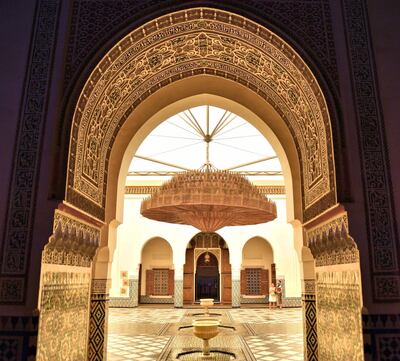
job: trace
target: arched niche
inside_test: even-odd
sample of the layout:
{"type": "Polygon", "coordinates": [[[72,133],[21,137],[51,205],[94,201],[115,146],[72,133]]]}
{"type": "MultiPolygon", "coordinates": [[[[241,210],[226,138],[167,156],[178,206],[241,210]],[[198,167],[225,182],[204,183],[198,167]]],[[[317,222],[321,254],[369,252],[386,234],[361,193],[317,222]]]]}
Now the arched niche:
{"type": "Polygon", "coordinates": [[[264,297],[268,292],[269,286],[275,278],[275,269],[273,248],[265,238],[257,236],[250,239],[246,242],[242,249],[241,278],[240,280],[241,284],[241,293],[242,297],[264,297]]]}
{"type": "Polygon", "coordinates": [[[140,291],[140,300],[147,302],[157,303],[157,298],[168,297],[172,296],[174,288],[173,265],[173,250],[170,244],[164,239],[160,237],[150,238],[143,246],[141,253],[140,280],[139,279],[140,291]]]}

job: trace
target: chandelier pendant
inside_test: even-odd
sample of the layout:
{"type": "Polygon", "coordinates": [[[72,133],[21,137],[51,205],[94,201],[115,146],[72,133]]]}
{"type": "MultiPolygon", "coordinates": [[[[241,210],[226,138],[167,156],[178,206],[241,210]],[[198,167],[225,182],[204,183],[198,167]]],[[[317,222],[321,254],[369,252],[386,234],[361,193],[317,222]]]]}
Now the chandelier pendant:
{"type": "Polygon", "coordinates": [[[201,169],[186,171],[178,174],[165,183],[141,204],[141,213],[144,217],[154,220],[177,224],[191,225],[203,232],[214,232],[219,229],[228,226],[238,226],[258,224],[271,221],[276,218],[276,205],[262,194],[249,180],[239,173],[226,170],[218,170],[207,162],[201,169]]]}

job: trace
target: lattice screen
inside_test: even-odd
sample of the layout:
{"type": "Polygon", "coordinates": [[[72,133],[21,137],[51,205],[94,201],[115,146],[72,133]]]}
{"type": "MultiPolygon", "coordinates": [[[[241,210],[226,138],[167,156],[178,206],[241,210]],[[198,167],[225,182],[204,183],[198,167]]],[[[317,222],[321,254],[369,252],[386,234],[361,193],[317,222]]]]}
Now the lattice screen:
{"type": "Polygon", "coordinates": [[[246,294],[249,295],[259,295],[262,293],[261,290],[261,272],[262,270],[258,268],[246,268],[246,282],[247,290],[246,294]]]}
{"type": "Polygon", "coordinates": [[[154,291],[153,295],[168,295],[169,287],[168,288],[169,278],[169,270],[167,269],[153,269],[154,279],[154,291]]]}

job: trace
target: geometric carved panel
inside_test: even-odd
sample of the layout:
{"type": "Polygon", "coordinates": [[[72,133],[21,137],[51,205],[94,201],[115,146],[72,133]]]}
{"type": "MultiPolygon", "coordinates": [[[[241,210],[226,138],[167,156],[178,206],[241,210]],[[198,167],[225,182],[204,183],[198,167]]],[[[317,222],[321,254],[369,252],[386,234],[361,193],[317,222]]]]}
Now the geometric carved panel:
{"type": "MultiPolygon", "coordinates": [[[[275,0],[249,0],[245,1],[239,0],[216,0],[198,2],[199,6],[216,7],[225,7],[227,4],[233,13],[252,13],[257,14],[258,18],[266,24],[271,23],[286,32],[289,38],[295,39],[307,53],[311,53],[325,68],[325,74],[337,83],[337,69],[329,0],[310,1],[300,0],[290,2],[275,0]]],[[[150,18],[154,18],[167,11],[174,11],[182,4],[181,0],[170,1],[160,0],[149,1],[145,0],[125,1],[121,0],[103,0],[101,4],[88,1],[73,0],[69,42],[67,49],[67,63],[65,75],[65,86],[69,85],[81,66],[86,64],[94,48],[109,41],[110,34],[121,32],[121,26],[141,24],[144,12],[150,18]]]]}
{"type": "Polygon", "coordinates": [[[94,298],[92,294],[90,309],[91,307],[90,314],[89,341],[88,350],[88,361],[99,361],[104,359],[104,355],[106,355],[106,343],[105,345],[107,326],[106,328],[107,323],[108,305],[108,295],[104,295],[96,294],[94,298]]]}
{"type": "Polygon", "coordinates": [[[153,269],[154,278],[154,282],[153,295],[168,295],[169,291],[169,269],[153,269]]]}
{"type": "Polygon", "coordinates": [[[380,357],[380,361],[389,361],[400,360],[400,334],[388,334],[386,335],[380,335],[377,337],[378,341],[378,348],[380,357]]]}
{"type": "Polygon", "coordinates": [[[306,361],[318,361],[318,345],[317,322],[317,315],[315,298],[315,294],[303,294],[303,317],[304,321],[305,340],[304,345],[305,349],[306,361]]]}
{"type": "Polygon", "coordinates": [[[37,2],[37,10],[35,16],[30,51],[26,73],[21,105],[18,122],[18,131],[16,139],[12,173],[10,183],[7,216],[2,233],[3,240],[0,251],[0,304],[12,304],[23,303],[25,299],[25,285],[26,285],[32,235],[41,151],[43,131],[45,125],[50,84],[59,18],[61,0],[42,0],[37,2]]]}
{"type": "Polygon", "coordinates": [[[354,100],[358,125],[364,196],[370,255],[370,270],[373,289],[373,297],[375,302],[400,301],[400,278],[399,269],[400,240],[397,232],[396,217],[393,208],[393,194],[391,184],[390,165],[388,159],[383,116],[381,110],[380,96],[377,81],[375,77],[375,65],[369,32],[368,18],[366,2],[361,0],[343,0],[345,22],[352,83],[354,91],[354,100]]]}
{"type": "Polygon", "coordinates": [[[259,268],[246,268],[246,294],[249,295],[260,295],[261,293],[261,271],[263,271],[259,268]]]}

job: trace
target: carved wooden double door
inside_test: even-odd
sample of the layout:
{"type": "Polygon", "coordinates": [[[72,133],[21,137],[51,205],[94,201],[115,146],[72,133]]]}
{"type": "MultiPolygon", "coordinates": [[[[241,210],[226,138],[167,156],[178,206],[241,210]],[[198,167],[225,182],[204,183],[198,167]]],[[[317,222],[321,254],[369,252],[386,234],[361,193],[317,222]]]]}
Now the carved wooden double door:
{"type": "Polygon", "coordinates": [[[230,304],[232,299],[231,280],[231,267],[229,263],[229,250],[226,248],[219,248],[215,254],[211,251],[193,248],[186,249],[186,257],[184,269],[184,280],[183,299],[185,304],[190,304],[200,300],[200,298],[213,298],[215,302],[220,302],[226,304],[230,304]]]}

